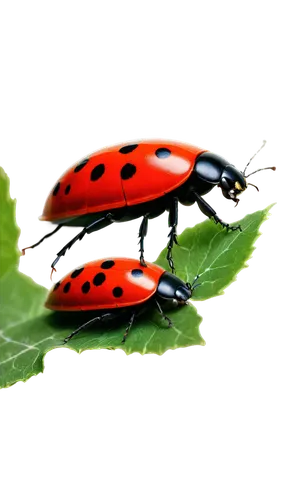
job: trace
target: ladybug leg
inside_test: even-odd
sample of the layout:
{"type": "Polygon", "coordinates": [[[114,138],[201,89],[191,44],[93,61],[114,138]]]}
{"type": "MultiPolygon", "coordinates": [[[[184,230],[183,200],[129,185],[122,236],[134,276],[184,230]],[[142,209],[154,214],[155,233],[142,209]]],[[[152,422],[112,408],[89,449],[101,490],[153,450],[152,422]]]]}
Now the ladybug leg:
{"type": "Polygon", "coordinates": [[[91,232],[99,230],[109,225],[114,222],[112,214],[108,213],[103,217],[99,219],[98,219],[88,226],[86,227],[71,240],[61,249],[56,258],[51,265],[52,269],[52,272],[55,271],[55,266],[62,256],[64,256],[67,250],[68,250],[73,246],[76,241],[81,240],[85,235],[86,234],[90,234],[91,232]]]}
{"type": "Polygon", "coordinates": [[[168,235],[169,239],[169,242],[167,248],[167,259],[172,273],[175,274],[175,267],[172,255],[172,251],[174,243],[175,242],[177,237],[176,231],[173,227],[168,235]]]}
{"type": "Polygon", "coordinates": [[[65,338],[63,344],[66,344],[72,338],[83,330],[90,327],[93,324],[97,322],[102,322],[111,320],[117,317],[117,314],[109,313],[108,313],[98,316],[95,317],[90,320],[82,325],[65,338]]]}
{"type": "Polygon", "coordinates": [[[166,320],[168,323],[168,328],[170,328],[174,325],[173,324],[169,317],[166,316],[163,311],[158,301],[156,299],[155,301],[156,305],[160,313],[164,320],[166,320]]]}
{"type": "Polygon", "coordinates": [[[147,267],[144,259],[144,238],[146,237],[148,229],[148,222],[149,214],[147,214],[143,216],[143,219],[140,226],[139,231],[138,238],[139,236],[139,241],[140,251],[139,249],[140,255],[140,262],[141,266],[147,267]]]}
{"type": "Polygon", "coordinates": [[[214,210],[201,196],[194,192],[193,191],[194,196],[199,207],[203,214],[210,218],[211,219],[212,217],[214,221],[217,225],[219,223],[222,227],[227,229],[227,231],[231,230],[233,231],[238,230],[242,231],[241,227],[240,225],[236,226],[231,226],[227,223],[226,223],[219,218],[214,210]]]}
{"type": "Polygon", "coordinates": [[[108,213],[102,217],[91,224],[85,228],[85,232],[88,234],[92,233],[92,232],[100,230],[115,222],[113,214],[109,213],[108,213]]]}
{"type": "Polygon", "coordinates": [[[172,272],[173,273],[175,273],[175,269],[174,262],[172,256],[172,251],[174,243],[178,245],[177,235],[178,213],[178,198],[173,198],[169,211],[169,219],[168,224],[171,229],[170,233],[168,234],[169,240],[167,248],[167,259],[172,272]]]}
{"type": "Polygon", "coordinates": [[[60,259],[60,258],[64,256],[67,250],[68,250],[72,247],[75,242],[82,239],[86,233],[85,228],[83,230],[70,241],[57,253],[57,255],[56,259],[52,262],[51,267],[52,269],[51,276],[54,271],[56,271],[55,266],[58,262],[60,259]]]}
{"type": "Polygon", "coordinates": [[[133,311],[133,312],[129,320],[128,324],[126,328],[126,330],[121,343],[125,343],[127,337],[134,321],[136,314],[137,313],[133,311]]]}
{"type": "Polygon", "coordinates": [[[24,257],[26,249],[31,249],[36,247],[42,243],[46,238],[48,238],[57,232],[63,225],[64,224],[59,224],[53,231],[47,234],[43,237],[36,243],[31,246],[23,248],[22,250],[22,254],[24,257]]]}

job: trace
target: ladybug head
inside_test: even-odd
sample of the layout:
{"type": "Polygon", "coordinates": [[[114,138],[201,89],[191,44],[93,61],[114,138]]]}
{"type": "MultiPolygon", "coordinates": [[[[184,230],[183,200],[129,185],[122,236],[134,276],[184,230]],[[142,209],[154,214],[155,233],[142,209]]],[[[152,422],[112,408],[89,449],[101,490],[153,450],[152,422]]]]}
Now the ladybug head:
{"type": "Polygon", "coordinates": [[[175,300],[180,303],[186,303],[189,298],[191,297],[192,293],[192,288],[190,284],[186,283],[175,275],[168,272],[165,272],[161,275],[157,289],[157,294],[162,298],[166,300],[175,300]]]}
{"type": "Polygon", "coordinates": [[[218,186],[221,187],[223,196],[228,199],[232,199],[237,204],[240,200],[236,197],[247,188],[247,184],[246,179],[243,174],[232,165],[226,165],[224,169],[218,186]]]}
{"type": "Polygon", "coordinates": [[[209,193],[213,188],[217,186],[223,198],[227,200],[232,200],[236,207],[243,194],[250,186],[257,190],[259,189],[255,182],[250,182],[250,178],[259,173],[271,170],[276,173],[276,165],[272,165],[261,167],[257,167],[250,171],[248,170],[251,165],[267,147],[269,143],[268,139],[264,138],[261,143],[249,158],[241,169],[231,162],[223,155],[208,151],[201,154],[196,159],[193,172],[189,179],[192,185],[188,187],[195,191],[201,187],[206,193],[210,186],[209,193]]]}
{"type": "Polygon", "coordinates": [[[245,189],[247,185],[243,174],[223,158],[215,154],[209,152],[205,152],[198,156],[195,165],[196,183],[196,187],[199,186],[201,192],[203,193],[208,191],[216,185],[220,186],[223,194],[227,199],[232,199],[236,202],[238,202],[237,195],[245,189]]]}

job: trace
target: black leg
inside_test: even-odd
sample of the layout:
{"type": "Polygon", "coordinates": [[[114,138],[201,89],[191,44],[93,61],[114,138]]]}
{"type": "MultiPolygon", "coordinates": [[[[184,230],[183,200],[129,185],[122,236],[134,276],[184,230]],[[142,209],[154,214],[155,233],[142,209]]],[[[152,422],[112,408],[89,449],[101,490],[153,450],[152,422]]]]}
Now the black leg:
{"type": "Polygon", "coordinates": [[[173,326],[173,324],[171,320],[165,315],[158,301],[156,299],[155,301],[156,305],[160,313],[164,320],[166,320],[168,322],[168,326],[169,328],[173,326]]]}
{"type": "Polygon", "coordinates": [[[126,329],[125,333],[122,340],[122,343],[125,343],[126,339],[126,338],[128,335],[133,323],[134,319],[136,315],[136,314],[134,311],[131,316],[127,326],[126,329]]]}
{"type": "Polygon", "coordinates": [[[213,208],[199,195],[197,193],[193,192],[193,194],[199,207],[203,214],[210,218],[213,218],[214,222],[217,224],[219,223],[222,227],[233,231],[238,230],[242,231],[241,227],[240,225],[236,226],[231,226],[227,223],[223,222],[217,215],[213,208]]]}
{"type": "Polygon", "coordinates": [[[83,330],[89,327],[93,324],[97,322],[102,322],[111,320],[117,317],[117,315],[112,313],[108,313],[95,317],[82,325],[65,338],[63,343],[65,344],[72,338],[83,330]]]}
{"type": "Polygon", "coordinates": [[[169,238],[167,255],[167,259],[172,272],[173,273],[175,273],[175,269],[174,262],[172,256],[172,251],[174,243],[178,245],[177,235],[178,213],[178,199],[173,197],[169,211],[169,219],[168,224],[170,228],[171,226],[171,230],[168,236],[169,238]]]}
{"type": "Polygon", "coordinates": [[[147,215],[144,215],[139,230],[139,235],[138,233],[139,238],[139,242],[140,248],[139,253],[140,251],[140,262],[141,266],[147,267],[144,259],[144,238],[146,237],[148,229],[148,218],[149,214],[145,214],[147,215]]]}
{"type": "Polygon", "coordinates": [[[90,234],[91,232],[99,230],[113,223],[112,214],[108,213],[103,217],[97,220],[88,226],[86,227],[79,233],[61,249],[59,253],[57,253],[57,258],[55,259],[51,265],[52,269],[52,272],[55,271],[55,266],[60,259],[61,257],[65,255],[66,251],[72,247],[76,241],[81,240],[85,235],[86,234],[90,234]]]}
{"type": "Polygon", "coordinates": [[[53,231],[47,234],[43,237],[36,243],[31,246],[27,247],[26,246],[23,250],[22,248],[22,255],[25,255],[25,251],[28,249],[31,249],[36,247],[42,243],[46,238],[48,238],[57,232],[63,225],[61,224],[59,224],[53,231]]]}

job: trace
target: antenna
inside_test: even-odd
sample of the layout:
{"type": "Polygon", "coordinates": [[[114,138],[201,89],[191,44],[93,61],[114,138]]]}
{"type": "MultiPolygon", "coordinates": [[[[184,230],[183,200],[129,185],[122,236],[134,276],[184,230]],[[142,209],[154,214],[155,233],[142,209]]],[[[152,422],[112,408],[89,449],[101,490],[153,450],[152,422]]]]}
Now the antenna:
{"type": "Polygon", "coordinates": [[[260,144],[259,144],[254,152],[248,159],[245,163],[243,169],[246,174],[246,171],[255,160],[257,160],[258,156],[260,156],[267,147],[269,143],[269,140],[266,138],[268,137],[263,137],[263,138],[260,144]]]}
{"type": "MultiPolygon", "coordinates": [[[[270,141],[266,138],[268,137],[263,137],[262,141],[254,152],[248,159],[245,163],[243,168],[245,179],[249,179],[257,174],[259,174],[263,172],[271,172],[276,173],[277,168],[276,164],[272,164],[267,166],[261,167],[256,167],[248,173],[247,170],[254,161],[257,160],[258,156],[260,156],[267,147],[270,141]]],[[[251,183],[247,181],[248,188],[249,187],[253,187],[255,190],[255,182],[251,183]]]]}

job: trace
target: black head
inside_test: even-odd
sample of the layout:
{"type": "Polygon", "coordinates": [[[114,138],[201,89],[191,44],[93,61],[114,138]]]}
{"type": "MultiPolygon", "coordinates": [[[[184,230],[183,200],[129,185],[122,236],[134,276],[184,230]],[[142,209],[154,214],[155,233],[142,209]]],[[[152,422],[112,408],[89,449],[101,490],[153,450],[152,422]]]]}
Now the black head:
{"type": "Polygon", "coordinates": [[[247,183],[245,178],[243,174],[232,165],[226,165],[222,173],[221,179],[218,185],[221,187],[224,198],[231,199],[238,204],[239,200],[237,196],[247,188],[247,183]]]}
{"type": "Polygon", "coordinates": [[[198,179],[207,183],[212,187],[218,185],[222,190],[223,195],[228,199],[232,199],[236,202],[240,201],[236,196],[246,189],[247,185],[244,175],[237,169],[223,158],[210,152],[207,152],[202,154],[196,159],[195,170],[198,179]]]}
{"type": "Polygon", "coordinates": [[[185,303],[191,297],[192,293],[192,289],[190,284],[186,283],[175,275],[168,272],[164,272],[159,281],[157,289],[157,294],[162,298],[168,300],[175,300],[181,303],[185,303]]]}

